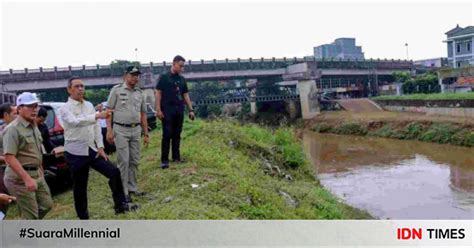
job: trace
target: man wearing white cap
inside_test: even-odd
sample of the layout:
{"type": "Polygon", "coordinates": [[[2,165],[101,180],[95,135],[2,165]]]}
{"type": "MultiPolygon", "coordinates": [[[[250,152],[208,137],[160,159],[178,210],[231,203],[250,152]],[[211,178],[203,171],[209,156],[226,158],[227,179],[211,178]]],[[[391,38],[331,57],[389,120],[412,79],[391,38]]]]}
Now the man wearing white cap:
{"type": "Polygon", "coordinates": [[[37,127],[35,120],[37,116],[39,108],[39,101],[35,94],[26,92],[19,95],[16,102],[19,115],[16,119],[7,126],[4,132],[3,144],[5,160],[8,166],[5,171],[4,182],[10,194],[16,197],[20,215],[24,219],[42,219],[51,208],[53,204],[50,191],[44,178],[43,162],[42,160],[44,149],[42,142],[41,134],[37,127]]]}

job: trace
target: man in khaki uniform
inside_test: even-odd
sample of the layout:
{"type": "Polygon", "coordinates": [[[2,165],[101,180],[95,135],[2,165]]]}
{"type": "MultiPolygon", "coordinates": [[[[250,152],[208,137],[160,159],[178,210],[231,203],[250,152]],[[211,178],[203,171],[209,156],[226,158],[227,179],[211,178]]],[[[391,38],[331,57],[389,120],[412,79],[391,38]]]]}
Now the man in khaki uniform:
{"type": "Polygon", "coordinates": [[[42,164],[42,156],[44,152],[44,148],[42,142],[41,134],[36,125],[35,121],[39,108],[39,101],[35,95],[26,91],[17,97],[17,106],[19,114],[15,120],[7,126],[4,132],[3,144],[5,159],[8,166],[5,172],[4,182],[10,194],[16,197],[20,215],[24,219],[42,219],[51,208],[53,204],[50,191],[44,178],[44,174],[42,164]]]}
{"type": "Polygon", "coordinates": [[[107,118],[107,140],[110,144],[115,143],[117,154],[117,163],[121,173],[124,191],[128,201],[131,202],[130,193],[138,196],[142,196],[146,193],[138,190],[136,178],[140,154],[140,137],[143,130],[144,136],[144,141],[145,147],[149,142],[148,126],[147,122],[145,97],[142,90],[138,86],[140,72],[138,67],[130,66],[126,68],[123,82],[113,87],[108,98],[107,104],[107,108],[113,110],[113,117],[107,118]]]}

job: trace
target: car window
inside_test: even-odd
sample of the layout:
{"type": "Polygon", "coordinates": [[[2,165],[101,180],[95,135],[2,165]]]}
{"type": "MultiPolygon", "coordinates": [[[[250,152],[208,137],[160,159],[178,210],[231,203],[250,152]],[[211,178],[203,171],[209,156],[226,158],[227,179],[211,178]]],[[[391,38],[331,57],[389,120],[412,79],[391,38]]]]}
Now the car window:
{"type": "Polygon", "coordinates": [[[47,115],[48,114],[45,122],[48,127],[49,128],[53,128],[54,126],[54,120],[55,114],[53,109],[48,109],[47,111],[47,115]]]}

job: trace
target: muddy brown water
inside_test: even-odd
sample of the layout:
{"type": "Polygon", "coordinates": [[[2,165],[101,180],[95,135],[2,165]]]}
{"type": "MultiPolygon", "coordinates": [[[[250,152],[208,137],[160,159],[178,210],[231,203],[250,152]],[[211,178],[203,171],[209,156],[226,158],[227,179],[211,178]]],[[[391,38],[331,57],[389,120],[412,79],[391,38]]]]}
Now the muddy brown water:
{"type": "Polygon", "coordinates": [[[303,135],[303,142],[305,151],[315,168],[319,179],[323,186],[352,206],[366,210],[375,217],[383,219],[474,219],[474,148],[470,148],[421,142],[356,136],[349,136],[329,134],[322,134],[306,131],[303,135]]]}

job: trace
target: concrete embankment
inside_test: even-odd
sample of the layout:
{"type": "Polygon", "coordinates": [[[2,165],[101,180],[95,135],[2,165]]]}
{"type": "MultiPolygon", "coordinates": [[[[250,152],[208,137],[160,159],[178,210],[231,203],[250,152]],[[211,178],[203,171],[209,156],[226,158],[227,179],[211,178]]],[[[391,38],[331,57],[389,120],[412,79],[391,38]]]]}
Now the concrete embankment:
{"type": "Polygon", "coordinates": [[[375,102],[386,110],[390,111],[422,113],[428,115],[435,115],[448,116],[468,118],[474,118],[474,100],[375,100],[375,102]]]}

